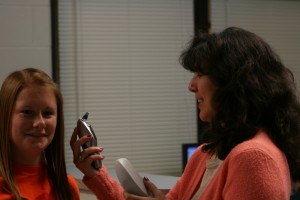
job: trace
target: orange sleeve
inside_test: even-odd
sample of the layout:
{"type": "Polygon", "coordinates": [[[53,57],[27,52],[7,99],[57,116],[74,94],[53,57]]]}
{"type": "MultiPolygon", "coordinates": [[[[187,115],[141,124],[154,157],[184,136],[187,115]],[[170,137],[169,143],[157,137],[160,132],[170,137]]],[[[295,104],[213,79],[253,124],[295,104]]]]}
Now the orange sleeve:
{"type": "Polygon", "coordinates": [[[108,172],[105,166],[103,164],[102,167],[99,171],[98,175],[95,176],[91,178],[84,177],[83,179],[83,183],[96,195],[97,199],[114,200],[122,200],[124,199],[123,194],[124,190],[120,184],[117,181],[110,177],[108,172]]]}

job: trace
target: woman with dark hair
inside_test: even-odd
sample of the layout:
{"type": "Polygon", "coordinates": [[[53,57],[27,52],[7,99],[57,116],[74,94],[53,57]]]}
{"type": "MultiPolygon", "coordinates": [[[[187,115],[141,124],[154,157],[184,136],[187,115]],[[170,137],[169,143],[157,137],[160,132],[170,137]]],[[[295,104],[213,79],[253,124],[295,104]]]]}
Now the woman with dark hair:
{"type": "MultiPolygon", "coordinates": [[[[119,199],[144,199],[219,200],[223,199],[228,200],[289,200],[291,192],[291,186],[290,171],[294,171],[294,163],[299,162],[300,156],[300,105],[298,99],[296,87],[292,73],[288,68],[284,66],[279,57],[264,40],[255,34],[240,28],[230,27],[219,33],[209,34],[200,34],[192,40],[180,58],[182,66],[186,69],[194,73],[189,85],[189,90],[194,93],[198,103],[199,117],[202,121],[209,123],[207,142],[197,149],[189,160],[184,172],[175,185],[165,197],[147,178],[144,182],[148,190],[152,193],[152,197],[139,197],[125,192],[123,196],[114,196],[119,199]]],[[[91,183],[101,182],[113,182],[100,169],[100,173],[95,171],[94,176],[85,177],[85,183],[100,197],[96,185],[91,183]]],[[[118,185],[112,184],[116,192],[115,195],[120,194],[122,190],[118,185]]],[[[76,145],[81,144],[85,139],[79,139],[76,145]]],[[[93,169],[81,170],[86,174],[93,169]]],[[[74,158],[80,157],[80,153],[75,153],[74,158]]],[[[81,167],[80,161],[77,167],[81,167]]]]}
{"type": "Polygon", "coordinates": [[[0,119],[1,123],[0,130],[0,200],[14,199],[18,200],[25,199],[64,200],[75,200],[79,199],[79,190],[75,179],[66,174],[66,170],[64,152],[64,130],[63,107],[62,95],[58,87],[47,74],[40,70],[31,68],[13,72],[3,82],[0,93],[0,119]]]}

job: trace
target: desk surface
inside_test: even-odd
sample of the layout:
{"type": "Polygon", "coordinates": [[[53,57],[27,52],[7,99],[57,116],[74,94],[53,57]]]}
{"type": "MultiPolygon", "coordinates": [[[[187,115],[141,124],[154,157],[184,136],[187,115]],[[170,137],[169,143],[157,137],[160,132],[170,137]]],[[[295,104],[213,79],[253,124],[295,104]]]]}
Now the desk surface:
{"type": "MultiPolygon", "coordinates": [[[[144,176],[148,177],[150,181],[154,183],[157,187],[158,188],[162,190],[168,190],[172,188],[175,184],[178,178],[178,177],[162,175],[157,175],[146,173],[140,173],[140,174],[143,178],[144,176]]],[[[75,177],[78,182],[79,188],[85,190],[87,190],[87,188],[81,181],[83,177],[83,174],[74,166],[72,167],[68,167],[67,170],[68,174],[70,174],[75,177]]],[[[112,178],[118,181],[118,179],[117,177],[114,169],[108,169],[109,173],[112,178]]]]}

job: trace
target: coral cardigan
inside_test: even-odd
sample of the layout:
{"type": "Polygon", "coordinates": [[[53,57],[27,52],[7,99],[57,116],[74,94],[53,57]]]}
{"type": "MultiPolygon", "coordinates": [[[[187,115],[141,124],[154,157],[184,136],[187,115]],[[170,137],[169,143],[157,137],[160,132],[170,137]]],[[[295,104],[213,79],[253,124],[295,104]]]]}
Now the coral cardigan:
{"type": "MultiPolygon", "coordinates": [[[[264,131],[260,131],[255,137],[236,146],[228,155],[198,200],[289,200],[290,196],[291,186],[288,164],[285,156],[274,144],[264,131]]],[[[198,189],[204,174],[206,166],[206,160],[210,159],[211,155],[202,151],[203,146],[200,146],[194,153],[188,163],[184,172],[175,185],[165,197],[169,200],[187,200],[191,199],[198,189]]],[[[98,199],[115,200],[119,200],[123,199],[123,189],[118,183],[109,177],[105,168],[100,171],[98,175],[90,179],[84,178],[83,181],[96,195],[98,199]]]]}
{"type": "MultiPolygon", "coordinates": [[[[38,166],[14,166],[15,177],[18,188],[22,197],[29,200],[57,200],[55,193],[51,185],[47,170],[43,165],[38,166]]],[[[73,196],[73,200],[79,200],[80,198],[79,189],[76,180],[72,176],[68,176],[68,180],[72,191],[73,196]]],[[[5,191],[3,185],[5,184],[3,179],[0,175],[0,200],[10,200],[14,199],[11,193],[5,191]]]]}

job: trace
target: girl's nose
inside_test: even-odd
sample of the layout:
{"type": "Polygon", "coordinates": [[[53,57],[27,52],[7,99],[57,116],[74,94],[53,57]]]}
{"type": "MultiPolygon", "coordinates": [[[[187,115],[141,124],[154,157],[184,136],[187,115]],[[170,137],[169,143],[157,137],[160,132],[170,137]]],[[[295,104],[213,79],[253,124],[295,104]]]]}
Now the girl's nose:
{"type": "Polygon", "coordinates": [[[33,126],[35,127],[44,128],[45,126],[45,122],[43,116],[44,115],[39,115],[35,118],[33,126]]]}

